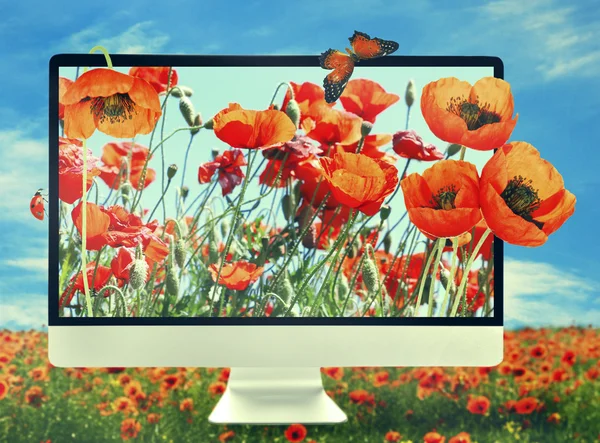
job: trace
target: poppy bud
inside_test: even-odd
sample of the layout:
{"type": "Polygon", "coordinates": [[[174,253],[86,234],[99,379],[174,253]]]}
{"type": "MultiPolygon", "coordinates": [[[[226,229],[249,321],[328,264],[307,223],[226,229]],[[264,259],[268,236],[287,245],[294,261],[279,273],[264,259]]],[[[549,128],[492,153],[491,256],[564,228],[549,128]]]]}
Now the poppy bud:
{"type": "Polygon", "coordinates": [[[174,164],[172,164],[168,167],[167,172],[167,176],[170,181],[176,174],[178,169],[176,165],[174,164]]]}
{"type": "Polygon", "coordinates": [[[378,269],[370,254],[373,250],[370,244],[368,244],[365,251],[366,257],[363,264],[362,271],[362,277],[366,287],[370,293],[372,293],[379,290],[380,284],[380,278],[378,269]]]}
{"type": "Polygon", "coordinates": [[[177,296],[179,289],[179,279],[175,267],[170,267],[167,272],[166,277],[166,285],[165,283],[166,293],[168,294],[177,296]]]}
{"type": "Polygon", "coordinates": [[[227,237],[229,233],[230,225],[228,220],[226,219],[224,219],[221,224],[220,226],[221,230],[221,233],[223,237],[227,237]]]}
{"type": "Polygon", "coordinates": [[[314,213],[314,209],[311,207],[307,205],[301,210],[299,215],[298,216],[298,221],[300,229],[300,230],[304,230],[310,221],[313,217],[314,213]]]}
{"type": "Polygon", "coordinates": [[[130,277],[129,281],[130,285],[133,289],[138,289],[142,288],[145,284],[147,280],[148,276],[148,265],[146,261],[142,258],[137,258],[132,265],[130,269],[130,277]]]}
{"type": "Polygon", "coordinates": [[[391,212],[391,208],[389,205],[385,204],[381,207],[380,211],[380,215],[381,221],[383,221],[387,220],[391,212]]]}
{"type": "Polygon", "coordinates": [[[211,119],[204,123],[203,128],[205,129],[212,130],[213,128],[214,123],[213,119],[211,119]]]}
{"type": "Polygon", "coordinates": [[[415,87],[414,82],[412,79],[408,82],[405,94],[405,101],[407,105],[409,108],[413,105],[415,98],[415,87]]]}
{"type": "Polygon", "coordinates": [[[345,300],[348,294],[349,290],[349,286],[347,278],[342,274],[341,274],[339,280],[338,278],[337,293],[338,300],[345,300]]]}
{"type": "Polygon", "coordinates": [[[462,149],[462,145],[453,143],[454,144],[449,144],[446,150],[447,159],[457,154],[462,149]]]}
{"type": "Polygon", "coordinates": [[[295,206],[294,198],[291,195],[287,194],[282,198],[282,200],[281,204],[285,219],[289,221],[291,217],[294,212],[295,206]]]}
{"type": "Polygon", "coordinates": [[[179,106],[181,113],[184,118],[186,122],[190,127],[194,126],[195,112],[193,105],[191,101],[188,97],[182,97],[179,102],[179,106]]]}
{"type": "Polygon", "coordinates": [[[449,291],[450,293],[454,293],[456,290],[456,286],[454,282],[450,287],[451,288],[448,287],[450,275],[450,271],[447,270],[444,266],[440,264],[440,281],[443,287],[449,291]]]}
{"type": "Polygon", "coordinates": [[[389,232],[384,236],[383,240],[384,252],[385,250],[386,254],[389,254],[391,248],[392,238],[390,233],[389,232]]]}
{"type": "Polygon", "coordinates": [[[175,246],[174,255],[175,261],[180,268],[183,268],[185,264],[186,256],[185,241],[181,238],[176,242],[175,246]]]}
{"type": "Polygon", "coordinates": [[[172,88],[171,91],[171,95],[177,98],[181,98],[185,96],[189,97],[193,95],[193,90],[190,88],[185,86],[179,85],[177,86],[172,88]]]}
{"type": "Polygon", "coordinates": [[[187,197],[189,193],[189,188],[187,186],[183,186],[182,188],[181,186],[181,196],[184,201],[187,197]]]}
{"type": "Polygon", "coordinates": [[[361,127],[361,134],[363,138],[370,134],[371,131],[373,127],[373,125],[372,123],[365,120],[363,120],[361,127]]]}
{"type": "Polygon", "coordinates": [[[296,127],[297,128],[299,127],[300,117],[300,111],[299,106],[296,100],[295,99],[291,99],[288,103],[286,107],[285,113],[292,121],[296,127]]]}
{"type": "Polygon", "coordinates": [[[219,154],[219,152],[218,148],[214,148],[211,150],[211,154],[214,161],[219,154]]]}
{"type": "Polygon", "coordinates": [[[200,113],[197,113],[194,118],[194,122],[193,126],[196,127],[190,131],[192,135],[194,135],[199,132],[199,131],[203,124],[202,118],[200,113]]]}

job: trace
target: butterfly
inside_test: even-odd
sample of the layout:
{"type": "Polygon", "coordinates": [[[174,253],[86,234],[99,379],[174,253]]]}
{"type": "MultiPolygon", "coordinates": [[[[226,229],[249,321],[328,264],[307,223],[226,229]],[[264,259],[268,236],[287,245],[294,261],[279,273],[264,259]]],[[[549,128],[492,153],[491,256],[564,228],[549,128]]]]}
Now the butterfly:
{"type": "Polygon", "coordinates": [[[329,49],[321,54],[319,58],[320,65],[323,69],[334,70],[326,76],[323,82],[323,86],[325,90],[325,99],[327,103],[333,103],[339,98],[347,84],[353,72],[355,63],[361,60],[382,57],[396,51],[399,46],[397,42],[378,38],[372,38],[368,35],[362,32],[354,31],[353,36],[349,38],[352,49],[346,48],[347,53],[337,50],[329,49]]]}
{"type": "Polygon", "coordinates": [[[48,202],[42,195],[43,189],[39,189],[32,198],[30,202],[30,210],[33,216],[39,220],[43,220],[45,212],[44,202],[48,202]]]}

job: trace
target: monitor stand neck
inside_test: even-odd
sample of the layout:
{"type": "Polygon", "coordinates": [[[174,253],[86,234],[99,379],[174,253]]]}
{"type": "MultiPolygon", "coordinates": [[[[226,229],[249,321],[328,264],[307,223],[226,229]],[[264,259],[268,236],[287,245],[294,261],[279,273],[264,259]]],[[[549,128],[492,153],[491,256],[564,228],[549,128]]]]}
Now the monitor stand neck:
{"type": "Polygon", "coordinates": [[[322,382],[320,368],[232,368],[226,390],[209,417],[210,423],[229,424],[322,424],[341,423],[347,421],[347,416],[325,392],[322,382]]]}

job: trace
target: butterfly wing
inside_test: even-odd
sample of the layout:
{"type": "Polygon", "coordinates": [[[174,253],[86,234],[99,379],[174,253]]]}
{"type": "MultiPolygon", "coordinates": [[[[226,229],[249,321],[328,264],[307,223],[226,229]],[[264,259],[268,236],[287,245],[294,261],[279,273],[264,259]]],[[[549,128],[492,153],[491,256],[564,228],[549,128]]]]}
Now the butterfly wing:
{"type": "Polygon", "coordinates": [[[378,38],[370,38],[370,36],[361,32],[355,31],[352,37],[349,38],[353,50],[357,57],[361,59],[368,59],[382,57],[390,54],[394,52],[399,48],[399,44],[397,42],[389,40],[385,40],[378,38]]]}
{"type": "Polygon", "coordinates": [[[325,77],[323,84],[325,92],[325,99],[327,103],[334,103],[340,97],[351,76],[354,69],[354,60],[350,55],[337,50],[330,49],[320,55],[320,65],[323,69],[334,70],[325,77]]]}

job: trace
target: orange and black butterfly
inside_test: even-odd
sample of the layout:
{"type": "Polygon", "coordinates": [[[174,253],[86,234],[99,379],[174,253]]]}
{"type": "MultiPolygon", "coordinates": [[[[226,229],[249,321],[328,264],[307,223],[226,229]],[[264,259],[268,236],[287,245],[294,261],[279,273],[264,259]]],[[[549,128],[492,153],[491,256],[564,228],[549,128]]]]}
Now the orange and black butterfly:
{"type": "Polygon", "coordinates": [[[320,65],[323,69],[334,70],[324,80],[323,84],[325,92],[325,98],[326,102],[331,103],[335,102],[341,95],[353,72],[355,63],[361,60],[382,57],[396,51],[399,46],[397,42],[378,38],[370,38],[370,36],[361,32],[355,31],[352,37],[348,38],[353,49],[346,48],[346,53],[333,49],[329,49],[323,53],[319,58],[320,65]]]}

